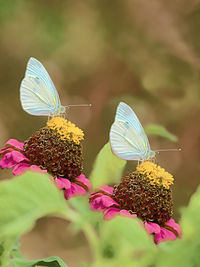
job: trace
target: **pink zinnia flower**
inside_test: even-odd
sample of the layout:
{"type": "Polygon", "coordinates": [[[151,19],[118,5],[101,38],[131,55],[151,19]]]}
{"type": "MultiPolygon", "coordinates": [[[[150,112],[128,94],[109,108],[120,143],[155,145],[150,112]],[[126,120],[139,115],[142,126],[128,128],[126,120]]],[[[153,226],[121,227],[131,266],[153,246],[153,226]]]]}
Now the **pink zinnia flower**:
{"type": "Polygon", "coordinates": [[[144,163],[139,164],[136,171],[127,176],[122,179],[120,184],[114,187],[112,187],[105,185],[101,187],[99,191],[92,193],[89,199],[91,209],[95,211],[102,211],[105,220],[109,220],[117,216],[127,216],[133,218],[133,219],[137,217],[141,219],[146,230],[150,234],[154,235],[154,242],[157,244],[164,241],[170,240],[174,240],[178,237],[181,238],[181,227],[171,218],[172,210],[171,190],[168,184],[172,182],[172,176],[168,175],[163,169],[153,163],[144,163]],[[160,178],[157,183],[156,177],[160,178]]]}
{"type": "Polygon", "coordinates": [[[47,172],[55,178],[55,182],[59,189],[63,189],[66,200],[74,196],[87,194],[91,187],[90,181],[82,173],[82,148],[79,141],[83,138],[83,132],[73,124],[60,117],[55,117],[48,121],[46,127],[39,130],[23,143],[13,139],[8,140],[0,152],[1,159],[0,162],[0,166],[3,170],[5,168],[12,169],[13,175],[20,175],[29,170],[44,172],[47,172]]]}

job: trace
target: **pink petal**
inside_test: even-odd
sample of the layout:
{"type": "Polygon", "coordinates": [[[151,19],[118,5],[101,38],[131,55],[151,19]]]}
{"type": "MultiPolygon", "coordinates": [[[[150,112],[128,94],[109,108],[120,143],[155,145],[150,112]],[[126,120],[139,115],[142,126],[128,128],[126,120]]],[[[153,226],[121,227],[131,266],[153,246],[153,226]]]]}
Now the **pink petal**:
{"type": "Polygon", "coordinates": [[[12,172],[14,173],[12,174],[17,176],[23,174],[26,170],[30,168],[31,165],[26,163],[20,163],[16,165],[15,165],[12,172]]]}
{"type": "Polygon", "coordinates": [[[159,234],[161,230],[161,228],[158,224],[149,222],[145,222],[144,227],[145,225],[145,228],[149,234],[156,233],[154,234],[159,234]]]}
{"type": "Polygon", "coordinates": [[[7,147],[5,147],[1,149],[0,154],[0,155],[5,154],[9,152],[13,151],[13,148],[7,147]]]}
{"type": "Polygon", "coordinates": [[[84,174],[81,174],[80,176],[76,178],[76,181],[80,182],[86,186],[87,186],[88,190],[92,189],[91,188],[91,182],[86,178],[84,174]]]}
{"type": "Polygon", "coordinates": [[[65,190],[65,198],[68,199],[72,197],[74,197],[78,195],[84,195],[86,194],[86,190],[83,187],[76,184],[72,182],[71,183],[71,188],[65,190]]]}
{"type": "Polygon", "coordinates": [[[56,177],[55,180],[56,183],[60,189],[70,189],[71,187],[71,183],[68,179],[59,177],[56,177]]]}
{"type": "Polygon", "coordinates": [[[13,150],[14,151],[10,152],[12,156],[12,159],[17,163],[24,161],[25,161],[29,162],[30,160],[25,156],[21,153],[17,151],[13,150]]]}
{"type": "Polygon", "coordinates": [[[18,176],[22,174],[28,170],[33,171],[42,172],[40,173],[44,173],[48,172],[45,170],[41,170],[38,166],[34,165],[32,165],[25,163],[18,163],[20,164],[16,164],[13,168],[13,175],[18,176]]]}
{"type": "Polygon", "coordinates": [[[174,240],[176,239],[176,235],[172,232],[162,227],[159,228],[161,228],[160,233],[155,234],[154,239],[155,243],[157,244],[161,242],[163,242],[169,240],[174,240]]]}
{"type": "Polygon", "coordinates": [[[109,208],[104,211],[104,219],[109,220],[115,217],[115,216],[120,214],[120,209],[113,207],[109,208]]]}
{"type": "Polygon", "coordinates": [[[24,143],[22,142],[17,141],[19,140],[14,139],[10,139],[4,144],[8,146],[9,145],[13,147],[17,148],[23,151],[23,149],[24,143]]]}
{"type": "Polygon", "coordinates": [[[101,185],[100,190],[108,194],[112,195],[114,190],[114,188],[106,185],[103,186],[102,187],[101,185]]]}
{"type": "Polygon", "coordinates": [[[23,161],[27,161],[28,163],[29,159],[27,158],[21,153],[17,151],[13,150],[14,151],[9,152],[4,155],[0,161],[0,167],[3,168],[11,168],[17,164],[18,163],[22,162],[23,161]]]}
{"type": "Polygon", "coordinates": [[[89,198],[90,202],[94,201],[92,200],[103,195],[103,193],[98,192],[94,192],[93,194],[92,192],[89,198]]]}
{"type": "Polygon", "coordinates": [[[110,197],[106,195],[101,194],[100,196],[93,199],[91,203],[91,209],[96,210],[103,210],[110,207],[114,205],[119,206],[119,204],[110,197]]]}
{"type": "Polygon", "coordinates": [[[166,224],[166,225],[171,227],[172,228],[176,231],[179,238],[181,238],[181,226],[180,228],[179,224],[176,223],[174,219],[170,219],[166,224]]]}

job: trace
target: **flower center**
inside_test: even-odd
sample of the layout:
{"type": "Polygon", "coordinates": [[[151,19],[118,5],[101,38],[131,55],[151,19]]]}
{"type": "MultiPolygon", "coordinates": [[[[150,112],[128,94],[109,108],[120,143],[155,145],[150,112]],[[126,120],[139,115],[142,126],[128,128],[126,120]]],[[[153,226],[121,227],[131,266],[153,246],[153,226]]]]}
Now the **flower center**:
{"type": "Polygon", "coordinates": [[[52,119],[47,122],[47,127],[48,127],[53,130],[54,130],[59,134],[61,139],[64,140],[72,141],[77,144],[80,144],[80,141],[83,140],[84,136],[84,134],[82,130],[75,126],[75,124],[71,123],[71,122],[64,119],[65,118],[57,117],[53,117],[52,119]]]}
{"type": "Polygon", "coordinates": [[[164,168],[162,168],[159,166],[153,163],[154,162],[145,161],[138,165],[136,169],[139,174],[144,175],[150,180],[150,184],[155,185],[162,186],[169,190],[170,186],[171,185],[172,185],[174,180],[173,176],[164,170],[164,168]]]}
{"type": "Polygon", "coordinates": [[[144,162],[139,165],[135,171],[126,176],[122,178],[120,184],[114,187],[114,193],[113,191],[114,200],[119,204],[122,209],[125,209],[132,213],[135,213],[140,218],[144,221],[158,223],[159,225],[163,225],[171,218],[172,214],[173,203],[172,198],[172,193],[171,189],[169,185],[173,183],[173,177],[169,173],[165,172],[162,168],[151,162],[144,162]]]}
{"type": "Polygon", "coordinates": [[[44,127],[32,134],[32,136],[27,139],[24,143],[24,153],[29,160],[31,164],[39,166],[41,169],[45,169],[55,177],[61,177],[66,178],[71,180],[71,181],[80,175],[82,171],[83,167],[82,148],[81,144],[77,144],[73,141],[70,141],[67,139],[62,140],[60,134],[55,130],[48,127],[44,127]]]}

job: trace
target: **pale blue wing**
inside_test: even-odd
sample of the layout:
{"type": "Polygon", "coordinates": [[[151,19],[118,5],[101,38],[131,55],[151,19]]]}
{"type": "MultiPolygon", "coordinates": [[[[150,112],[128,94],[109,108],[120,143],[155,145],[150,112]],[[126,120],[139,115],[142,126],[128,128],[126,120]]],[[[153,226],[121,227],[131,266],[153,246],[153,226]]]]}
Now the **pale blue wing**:
{"type": "Polygon", "coordinates": [[[25,77],[32,76],[37,78],[42,82],[43,82],[46,87],[51,91],[53,97],[54,97],[57,108],[58,110],[61,106],[60,99],[57,91],[48,73],[42,64],[36,59],[32,57],[28,60],[27,67],[25,74],[25,77]]]}
{"type": "Polygon", "coordinates": [[[112,126],[110,132],[110,139],[111,147],[114,153],[119,157],[126,160],[142,160],[149,156],[151,150],[148,139],[136,115],[130,107],[126,103],[121,102],[118,106],[116,114],[115,121],[112,126]]]}
{"type": "Polygon", "coordinates": [[[129,124],[134,128],[136,132],[139,132],[142,137],[143,141],[144,139],[146,149],[150,151],[151,150],[150,147],[148,139],[146,134],[140,122],[135,113],[126,103],[122,102],[120,102],[117,108],[116,117],[115,115],[115,120],[117,120],[125,122],[129,124]]]}
{"type": "Polygon", "coordinates": [[[46,116],[54,115],[58,114],[66,108],[61,106],[59,96],[55,87],[51,79],[46,70],[40,62],[34,58],[30,58],[28,62],[25,74],[25,77],[22,82],[20,88],[20,98],[23,109],[31,115],[46,116]]]}
{"type": "Polygon", "coordinates": [[[127,122],[138,131],[140,132],[144,132],[143,128],[139,120],[134,112],[126,103],[122,102],[120,102],[117,108],[115,119],[116,120],[124,121],[127,122]]]}
{"type": "Polygon", "coordinates": [[[113,153],[119,157],[120,158],[127,160],[141,160],[146,157],[147,150],[146,150],[144,141],[139,132],[135,131],[135,129],[125,122],[121,121],[115,121],[111,127],[110,134],[110,142],[113,153]]]}
{"type": "Polygon", "coordinates": [[[55,104],[55,100],[51,92],[42,81],[37,78],[29,76],[30,77],[26,76],[23,80],[20,87],[20,98],[23,109],[28,113],[32,115],[45,116],[49,116],[57,113],[57,105],[55,104]]]}

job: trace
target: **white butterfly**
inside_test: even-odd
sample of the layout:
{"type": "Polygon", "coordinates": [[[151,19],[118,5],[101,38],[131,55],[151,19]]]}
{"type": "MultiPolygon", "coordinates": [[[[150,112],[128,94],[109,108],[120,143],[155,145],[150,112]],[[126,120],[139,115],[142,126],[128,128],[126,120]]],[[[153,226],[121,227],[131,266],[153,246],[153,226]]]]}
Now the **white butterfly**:
{"type": "Polygon", "coordinates": [[[58,115],[65,112],[66,107],[62,106],[60,100],[58,93],[49,75],[43,65],[39,61],[32,57],[31,57],[28,62],[24,78],[21,83],[20,90],[20,99],[23,109],[28,113],[32,115],[43,116],[47,116],[58,115]]]}
{"type": "Polygon", "coordinates": [[[112,150],[119,158],[127,160],[135,160],[139,161],[148,160],[155,156],[155,152],[151,150],[148,139],[145,133],[143,128],[134,112],[126,103],[120,102],[120,104],[118,105],[114,123],[112,124],[110,132],[110,142],[112,150]]]}

